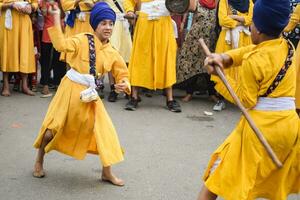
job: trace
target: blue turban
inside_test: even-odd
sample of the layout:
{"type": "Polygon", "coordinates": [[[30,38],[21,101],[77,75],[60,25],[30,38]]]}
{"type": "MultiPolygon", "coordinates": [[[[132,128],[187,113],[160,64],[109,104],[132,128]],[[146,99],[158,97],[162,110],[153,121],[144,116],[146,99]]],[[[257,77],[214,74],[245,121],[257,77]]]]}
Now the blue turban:
{"type": "Polygon", "coordinates": [[[288,0],[257,0],[255,3],[254,7],[253,16],[253,21],[257,29],[262,33],[267,34],[265,35],[276,37],[280,35],[280,34],[288,23],[289,21],[289,16],[291,11],[290,8],[290,1],[288,0]]]}
{"type": "Polygon", "coordinates": [[[95,31],[97,27],[100,22],[104,20],[112,20],[114,23],[116,19],[116,15],[115,13],[110,7],[107,3],[103,2],[97,2],[93,7],[91,11],[90,20],[90,24],[95,31]]]}

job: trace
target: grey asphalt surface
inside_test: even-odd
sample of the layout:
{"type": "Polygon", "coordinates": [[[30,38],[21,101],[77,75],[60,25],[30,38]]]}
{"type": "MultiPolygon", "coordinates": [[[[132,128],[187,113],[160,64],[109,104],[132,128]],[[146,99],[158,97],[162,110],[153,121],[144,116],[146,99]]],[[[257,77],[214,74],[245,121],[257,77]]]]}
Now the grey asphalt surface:
{"type": "MultiPolygon", "coordinates": [[[[198,96],[188,103],[181,102],[183,113],[173,113],[165,109],[165,99],[162,95],[156,94],[151,98],[143,96],[138,110],[134,112],[126,111],[123,108],[127,101],[122,97],[115,103],[110,103],[104,100],[105,106],[110,115],[117,130],[121,143],[125,150],[125,161],[113,167],[114,172],[126,181],[126,185],[121,188],[100,182],[101,166],[98,156],[88,155],[85,160],[79,161],[54,151],[46,155],[45,168],[48,176],[43,179],[33,178],[31,174],[36,152],[32,145],[37,135],[51,98],[43,99],[39,97],[40,93],[33,97],[26,96],[20,93],[13,92],[10,98],[0,96],[0,200],[54,200],[58,199],[67,200],[181,200],[195,200],[202,184],[201,178],[203,174],[211,153],[224,139],[231,131],[240,117],[240,112],[233,106],[229,105],[226,110],[218,113],[214,112],[212,116],[205,116],[203,111],[211,111],[213,104],[206,96],[198,96]]],[[[176,97],[181,97],[184,93],[176,90],[176,97]]],[[[290,200],[298,200],[300,197],[292,196],[290,200]]]]}

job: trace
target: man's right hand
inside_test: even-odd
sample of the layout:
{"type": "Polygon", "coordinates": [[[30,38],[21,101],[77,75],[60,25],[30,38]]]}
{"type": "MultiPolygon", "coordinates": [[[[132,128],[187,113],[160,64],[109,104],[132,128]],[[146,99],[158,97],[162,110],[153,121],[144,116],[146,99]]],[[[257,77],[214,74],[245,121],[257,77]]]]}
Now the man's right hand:
{"type": "Polygon", "coordinates": [[[128,12],[127,12],[125,16],[123,17],[127,19],[128,19],[128,20],[131,25],[135,25],[136,15],[135,16],[134,12],[130,11],[128,12]]]}
{"type": "Polygon", "coordinates": [[[59,25],[59,27],[61,23],[60,19],[61,21],[60,14],[60,10],[57,4],[58,3],[54,3],[50,5],[48,10],[49,14],[53,16],[54,20],[54,24],[57,25],[59,25]]]}

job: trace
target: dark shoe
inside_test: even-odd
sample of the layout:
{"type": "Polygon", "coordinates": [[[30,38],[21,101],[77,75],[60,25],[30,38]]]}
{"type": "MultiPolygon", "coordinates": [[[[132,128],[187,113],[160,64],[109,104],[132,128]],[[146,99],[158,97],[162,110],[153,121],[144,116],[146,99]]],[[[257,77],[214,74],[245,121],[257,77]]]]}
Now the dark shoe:
{"type": "Polygon", "coordinates": [[[170,111],[175,112],[181,112],[181,108],[178,102],[174,100],[170,100],[172,101],[167,101],[167,107],[170,111]]]}
{"type": "Polygon", "coordinates": [[[96,92],[97,91],[100,98],[103,99],[104,99],[105,95],[104,97],[104,93],[103,89],[100,89],[96,88],[96,92]]]}
{"type": "Polygon", "coordinates": [[[119,93],[114,92],[116,91],[112,91],[109,93],[108,100],[110,102],[116,102],[118,94],[119,93]]]}
{"type": "Polygon", "coordinates": [[[50,89],[55,89],[55,85],[53,84],[49,84],[48,87],[50,89]]]}
{"type": "Polygon", "coordinates": [[[140,96],[138,96],[137,99],[138,103],[142,101],[142,100],[140,96]]]}
{"type": "Polygon", "coordinates": [[[13,91],[19,92],[20,90],[20,84],[14,84],[13,89],[13,91]]]}
{"type": "Polygon", "coordinates": [[[153,91],[148,89],[144,89],[143,91],[145,96],[151,98],[153,95],[153,91]]]}
{"type": "Polygon", "coordinates": [[[135,111],[138,105],[138,99],[131,98],[125,106],[125,110],[135,111]]]}

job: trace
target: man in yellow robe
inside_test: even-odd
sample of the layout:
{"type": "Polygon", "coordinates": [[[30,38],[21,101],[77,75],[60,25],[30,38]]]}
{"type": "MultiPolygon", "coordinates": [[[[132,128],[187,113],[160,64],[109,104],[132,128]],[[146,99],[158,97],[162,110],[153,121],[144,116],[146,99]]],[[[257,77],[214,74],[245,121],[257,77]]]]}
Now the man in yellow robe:
{"type": "Polygon", "coordinates": [[[169,12],[165,6],[165,0],[124,0],[124,7],[128,16],[135,16],[134,11],[138,9],[138,18],[135,27],[133,42],[133,47],[129,63],[130,78],[130,82],[132,86],[132,97],[126,105],[125,110],[136,110],[139,101],[138,90],[139,87],[147,88],[151,90],[161,89],[165,89],[166,93],[166,103],[169,110],[173,112],[182,112],[179,103],[173,99],[172,85],[176,82],[176,49],[177,47],[171,17],[169,12]]]}
{"type": "MultiPolygon", "coordinates": [[[[257,0],[254,7],[253,22],[251,26],[251,36],[253,45],[234,50],[221,54],[213,54],[204,61],[209,73],[216,74],[214,66],[218,64],[222,68],[237,67],[241,76],[236,80],[225,73],[226,77],[257,126],[261,131],[279,159],[283,164],[282,168],[277,168],[260,142],[244,117],[242,117],[234,130],[213,154],[203,177],[204,185],[197,200],[213,200],[220,196],[226,200],[247,200],[261,198],[276,200],[286,200],[289,193],[300,193],[300,129],[299,118],[295,110],[295,89],[296,85],[294,52],[292,44],[279,36],[289,21],[289,0],[257,0]]],[[[216,87],[217,91],[230,101],[234,102],[223,83],[218,83],[216,87]]]]}
{"type": "Polygon", "coordinates": [[[102,162],[103,167],[102,176],[102,180],[108,181],[117,186],[123,186],[124,182],[111,173],[111,165],[115,164],[123,160],[123,155],[115,129],[104,107],[95,90],[95,79],[92,75],[104,74],[111,71],[116,79],[115,87],[117,91],[124,91],[130,94],[129,74],[125,62],[119,54],[111,45],[108,41],[112,33],[113,25],[116,19],[114,11],[104,2],[98,2],[93,8],[91,13],[90,24],[95,32],[93,34],[89,33],[82,33],[69,38],[65,38],[62,32],[60,24],[60,15],[57,6],[48,11],[54,15],[55,26],[48,29],[53,45],[58,51],[70,54],[72,59],[68,60],[69,64],[71,68],[63,79],[50,105],[38,136],[33,146],[39,149],[35,163],[33,175],[36,177],[45,177],[43,166],[45,152],[55,150],[73,157],[77,159],[83,159],[87,153],[98,154],[102,162]]]}
{"type": "Polygon", "coordinates": [[[3,88],[0,95],[6,96],[10,96],[9,81],[9,73],[16,72],[20,72],[22,79],[22,92],[33,97],[34,93],[28,88],[28,74],[36,72],[36,67],[34,53],[34,44],[33,37],[32,22],[29,15],[37,9],[38,5],[36,0],[21,1],[13,0],[0,0],[0,69],[3,73],[3,82],[4,80],[3,88]]]}

